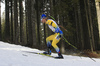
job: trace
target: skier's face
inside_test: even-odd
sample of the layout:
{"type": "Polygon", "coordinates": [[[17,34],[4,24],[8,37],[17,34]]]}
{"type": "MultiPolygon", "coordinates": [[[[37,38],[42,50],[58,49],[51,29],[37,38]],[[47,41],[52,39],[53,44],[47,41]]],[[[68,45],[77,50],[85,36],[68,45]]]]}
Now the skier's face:
{"type": "Polygon", "coordinates": [[[43,18],[41,22],[43,23],[47,22],[46,21],[45,17],[44,20],[43,18]]]}

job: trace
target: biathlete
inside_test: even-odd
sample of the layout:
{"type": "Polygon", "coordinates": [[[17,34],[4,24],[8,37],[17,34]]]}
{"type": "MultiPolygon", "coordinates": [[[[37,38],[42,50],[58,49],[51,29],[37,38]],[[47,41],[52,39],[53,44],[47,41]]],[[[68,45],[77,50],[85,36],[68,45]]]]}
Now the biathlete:
{"type": "Polygon", "coordinates": [[[51,19],[47,19],[49,18],[44,14],[42,14],[41,18],[41,22],[47,24],[48,26],[55,34],[51,35],[48,37],[46,39],[48,50],[49,51],[43,52],[43,54],[47,54],[51,55],[51,46],[53,46],[57,53],[58,53],[58,57],[55,58],[63,58],[63,57],[58,46],[57,45],[57,44],[60,40],[63,34],[63,33],[55,21],[51,19]],[[52,45],[51,43],[50,41],[52,41],[52,45]]]}

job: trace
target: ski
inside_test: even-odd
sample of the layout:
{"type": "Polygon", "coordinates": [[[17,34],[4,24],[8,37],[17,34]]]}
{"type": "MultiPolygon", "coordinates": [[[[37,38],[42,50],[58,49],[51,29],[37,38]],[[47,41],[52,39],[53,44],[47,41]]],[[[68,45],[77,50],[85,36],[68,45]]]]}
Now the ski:
{"type": "Polygon", "coordinates": [[[26,51],[24,52],[31,53],[41,55],[49,57],[56,59],[64,59],[62,58],[61,58],[53,56],[46,54],[36,52],[32,52],[26,51]]]}
{"type": "Polygon", "coordinates": [[[41,53],[33,52],[31,53],[42,55],[55,58],[55,57],[50,55],[41,53]]]}
{"type": "Polygon", "coordinates": [[[24,52],[31,53],[35,54],[42,55],[54,58],[56,57],[49,55],[41,53],[35,52],[24,51],[24,52]]]}

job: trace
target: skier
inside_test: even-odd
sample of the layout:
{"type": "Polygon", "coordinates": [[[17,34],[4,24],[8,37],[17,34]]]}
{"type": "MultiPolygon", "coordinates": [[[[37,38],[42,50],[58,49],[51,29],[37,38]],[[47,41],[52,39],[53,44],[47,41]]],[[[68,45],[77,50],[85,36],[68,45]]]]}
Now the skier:
{"type": "Polygon", "coordinates": [[[58,53],[58,57],[54,57],[57,58],[63,58],[63,57],[58,46],[57,45],[57,44],[60,40],[63,34],[63,33],[60,29],[56,22],[54,20],[50,19],[48,19],[48,17],[44,14],[42,14],[41,18],[41,22],[47,24],[48,26],[55,34],[51,35],[48,37],[46,39],[48,50],[49,51],[43,52],[43,54],[47,54],[51,55],[51,46],[53,46],[57,53],[58,53]],[[51,42],[50,41],[52,40],[52,45],[51,42]]]}

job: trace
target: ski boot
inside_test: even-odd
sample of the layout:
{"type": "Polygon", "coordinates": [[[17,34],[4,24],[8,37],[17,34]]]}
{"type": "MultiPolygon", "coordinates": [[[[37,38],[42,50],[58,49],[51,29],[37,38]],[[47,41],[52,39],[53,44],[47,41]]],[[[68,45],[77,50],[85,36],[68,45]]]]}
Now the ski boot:
{"type": "Polygon", "coordinates": [[[51,50],[49,48],[48,51],[42,53],[44,54],[51,55],[51,50]]]}
{"type": "Polygon", "coordinates": [[[54,58],[58,59],[63,59],[63,57],[61,53],[59,51],[58,55],[59,56],[54,58]]]}

